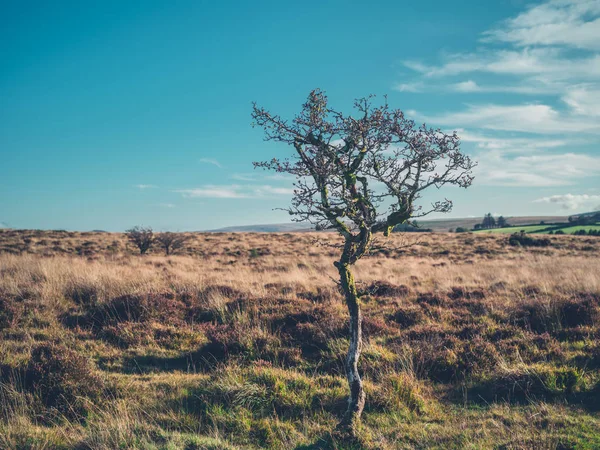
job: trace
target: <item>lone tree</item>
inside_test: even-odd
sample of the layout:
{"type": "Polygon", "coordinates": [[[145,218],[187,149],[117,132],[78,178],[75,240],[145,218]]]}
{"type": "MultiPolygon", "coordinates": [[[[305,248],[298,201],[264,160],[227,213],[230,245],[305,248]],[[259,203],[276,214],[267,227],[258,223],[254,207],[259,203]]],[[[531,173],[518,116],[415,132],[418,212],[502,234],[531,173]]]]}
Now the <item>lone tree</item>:
{"type": "Polygon", "coordinates": [[[184,247],[185,242],[189,240],[189,236],[179,233],[168,232],[159,233],[156,237],[156,240],[159,244],[164,250],[167,256],[180,249],[184,247]]]}
{"type": "Polygon", "coordinates": [[[350,391],[347,409],[338,427],[340,431],[355,435],[365,403],[365,394],[358,367],[362,344],[362,321],[360,297],[351,270],[352,266],[370,250],[374,235],[381,232],[388,237],[395,226],[433,212],[449,212],[453,203],[447,199],[434,202],[427,209],[416,204],[426,188],[453,185],[465,188],[472,183],[471,171],[475,164],[460,149],[460,140],[456,133],[446,134],[439,130],[419,126],[405,117],[402,111],[390,109],[386,102],[376,107],[372,102],[373,96],[356,100],[354,104],[355,115],[346,115],[329,107],[326,95],[319,89],[310,93],[299,115],[288,121],[254,104],[252,116],[254,125],[264,129],[265,139],[286,143],[296,149],[292,159],[275,159],[265,162],[255,162],[254,166],[296,176],[295,187],[291,206],[288,211],[295,221],[309,221],[319,229],[335,229],[344,238],[340,258],[334,264],[339,273],[341,290],[344,294],[349,313],[350,343],[345,365],[350,391]]]}
{"type": "Polygon", "coordinates": [[[139,250],[141,255],[144,255],[151,247],[155,240],[152,228],[148,227],[136,226],[132,228],[125,231],[125,233],[130,242],[132,242],[139,250]]]}

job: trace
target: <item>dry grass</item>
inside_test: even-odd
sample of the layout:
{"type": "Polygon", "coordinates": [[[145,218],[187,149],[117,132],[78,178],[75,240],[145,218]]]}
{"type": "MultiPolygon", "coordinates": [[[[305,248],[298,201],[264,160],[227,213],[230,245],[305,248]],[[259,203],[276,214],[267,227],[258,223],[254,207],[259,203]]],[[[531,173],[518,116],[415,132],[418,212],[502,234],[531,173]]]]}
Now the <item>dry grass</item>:
{"type": "MultiPolygon", "coordinates": [[[[315,238],[326,244],[338,242],[334,234],[193,234],[182,254],[166,257],[157,250],[141,258],[120,234],[1,230],[0,243],[0,448],[347,448],[352,444],[336,442],[331,433],[344,405],[346,390],[342,367],[347,344],[345,307],[333,281],[336,250],[328,245],[315,246],[315,238]],[[69,363],[80,376],[33,380],[32,361],[43,345],[84,356],[69,363]],[[76,400],[76,412],[48,395],[64,388],[76,400]],[[77,385],[89,373],[100,392],[77,385]]],[[[355,275],[362,285],[367,341],[362,359],[368,396],[362,442],[353,443],[354,448],[492,448],[517,449],[600,448],[600,375],[600,238],[554,235],[548,248],[509,247],[506,236],[464,234],[394,235],[389,249],[381,249],[358,264],[355,275]],[[417,239],[421,244],[394,250],[395,245],[417,239]]],[[[46,358],[37,365],[58,364],[46,358]]]]}

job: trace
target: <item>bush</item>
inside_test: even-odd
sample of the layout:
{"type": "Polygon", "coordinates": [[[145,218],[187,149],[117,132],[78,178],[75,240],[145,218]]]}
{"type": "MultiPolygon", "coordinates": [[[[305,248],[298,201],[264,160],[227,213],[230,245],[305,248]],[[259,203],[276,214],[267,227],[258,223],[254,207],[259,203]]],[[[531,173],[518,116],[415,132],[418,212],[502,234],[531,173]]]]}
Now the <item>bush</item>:
{"type": "Polygon", "coordinates": [[[538,239],[531,237],[522,232],[518,233],[511,234],[508,242],[512,246],[535,247],[548,247],[551,243],[550,239],[546,238],[542,238],[538,239]]]}
{"type": "Polygon", "coordinates": [[[585,297],[579,297],[552,299],[548,300],[542,299],[535,299],[520,305],[512,314],[512,320],[518,325],[528,328],[537,333],[555,333],[564,328],[572,328],[582,326],[591,325],[600,322],[600,310],[596,298],[583,296],[585,297]]]}
{"type": "Polygon", "coordinates": [[[10,328],[16,324],[22,315],[23,309],[21,305],[7,298],[0,298],[0,331],[6,328],[10,328]]]}
{"type": "Polygon", "coordinates": [[[183,323],[187,310],[186,305],[177,299],[171,294],[144,294],[142,295],[126,295],[114,298],[107,302],[99,304],[89,310],[84,317],[84,321],[88,323],[93,327],[99,329],[109,326],[113,326],[125,322],[130,322],[143,323],[153,321],[158,321],[167,324],[179,324],[183,323]]]}
{"type": "Polygon", "coordinates": [[[90,404],[98,403],[107,392],[103,380],[95,373],[89,360],[85,357],[72,350],[63,346],[52,344],[40,344],[32,350],[31,357],[25,369],[24,384],[27,389],[38,395],[44,406],[51,411],[57,412],[71,420],[80,420],[86,417],[90,409],[90,404]]]}
{"type": "Polygon", "coordinates": [[[404,285],[396,285],[389,283],[381,281],[377,281],[372,283],[367,287],[366,291],[371,295],[379,297],[402,297],[406,296],[410,293],[410,289],[404,285]]]}
{"type": "Polygon", "coordinates": [[[505,400],[517,402],[529,402],[533,399],[549,399],[574,393],[585,389],[581,370],[569,367],[534,366],[523,370],[496,375],[482,383],[472,387],[472,398],[479,398],[487,402],[492,401],[505,400]]]}
{"type": "Polygon", "coordinates": [[[392,320],[400,325],[404,328],[410,327],[415,325],[424,323],[426,318],[424,312],[422,308],[416,305],[409,305],[405,306],[401,306],[394,312],[390,318],[392,320]]]}

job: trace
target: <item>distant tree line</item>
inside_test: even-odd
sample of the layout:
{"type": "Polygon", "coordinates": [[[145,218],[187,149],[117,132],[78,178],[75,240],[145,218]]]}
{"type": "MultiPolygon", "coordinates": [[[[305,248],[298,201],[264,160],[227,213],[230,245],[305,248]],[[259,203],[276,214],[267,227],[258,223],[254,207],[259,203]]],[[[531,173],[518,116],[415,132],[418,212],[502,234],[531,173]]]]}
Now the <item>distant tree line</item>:
{"type": "Polygon", "coordinates": [[[146,254],[155,244],[164,250],[165,255],[171,255],[176,251],[183,248],[190,237],[190,236],[181,233],[165,232],[155,234],[151,227],[136,226],[125,231],[125,233],[128,239],[133,245],[137,247],[141,255],[146,254]]]}
{"type": "Polygon", "coordinates": [[[510,226],[506,220],[503,216],[499,216],[496,220],[491,213],[486,213],[481,223],[475,225],[473,230],[489,229],[498,228],[502,228],[510,226]]]}

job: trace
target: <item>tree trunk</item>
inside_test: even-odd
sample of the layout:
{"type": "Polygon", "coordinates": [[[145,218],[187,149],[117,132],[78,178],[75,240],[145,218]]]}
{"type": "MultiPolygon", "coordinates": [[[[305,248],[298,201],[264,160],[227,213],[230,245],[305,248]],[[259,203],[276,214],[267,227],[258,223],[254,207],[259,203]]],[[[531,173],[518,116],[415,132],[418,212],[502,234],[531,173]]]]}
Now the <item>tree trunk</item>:
{"type": "Polygon", "coordinates": [[[365,394],[360,376],[358,370],[358,362],[362,347],[362,317],[360,308],[359,299],[353,276],[348,263],[339,262],[335,263],[340,275],[341,285],[344,292],[347,305],[350,317],[350,343],[345,366],[350,391],[350,395],[348,401],[348,407],[343,418],[339,424],[338,429],[349,433],[355,437],[360,418],[365,404],[365,394]]]}

